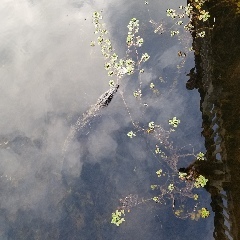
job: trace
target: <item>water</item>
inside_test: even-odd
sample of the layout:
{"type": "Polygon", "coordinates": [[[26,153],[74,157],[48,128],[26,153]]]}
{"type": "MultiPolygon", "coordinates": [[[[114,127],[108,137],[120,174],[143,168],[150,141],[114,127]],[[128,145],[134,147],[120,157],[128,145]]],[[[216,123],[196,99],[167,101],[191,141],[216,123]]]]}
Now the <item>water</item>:
{"type": "Polygon", "coordinates": [[[120,85],[115,85],[117,86],[110,86],[109,90],[104,93],[101,95],[96,103],[90,107],[90,109],[77,119],[77,122],[72,126],[70,131],[64,143],[62,151],[63,155],[64,155],[67,150],[69,145],[74,139],[74,138],[79,131],[81,130],[91,121],[98,115],[101,109],[108,106],[117,90],[119,86],[120,85]]]}
{"type": "MultiPolygon", "coordinates": [[[[142,1],[51,1],[23,1],[17,3],[13,1],[3,1],[0,9],[2,18],[0,55],[1,97],[1,155],[0,232],[1,239],[174,239],[213,239],[213,222],[214,214],[211,210],[209,193],[203,189],[195,192],[200,195],[199,206],[206,207],[211,213],[210,218],[194,221],[184,216],[177,218],[174,213],[184,205],[187,213],[195,209],[194,201],[189,200],[190,191],[183,195],[177,193],[173,199],[170,195],[161,199],[160,203],[148,200],[159,193],[150,189],[151,184],[166,186],[173,182],[178,187],[186,187],[178,180],[177,169],[191,164],[196,159],[192,153],[205,152],[205,139],[201,136],[202,128],[202,114],[199,110],[200,95],[196,90],[190,91],[186,90],[187,75],[195,65],[193,53],[188,52],[187,57],[178,56],[178,51],[186,51],[192,45],[192,35],[185,33],[179,41],[176,36],[170,37],[169,28],[175,28],[171,19],[166,17],[166,8],[177,8],[186,1],[177,2],[151,1],[147,5],[142,1]],[[112,43],[120,58],[125,56],[127,27],[129,20],[134,17],[140,20],[139,34],[144,40],[143,46],[138,50],[139,54],[147,52],[151,58],[143,65],[144,71],[140,78],[136,75],[126,76],[118,81],[120,86],[109,106],[98,111],[71,140],[63,161],[62,148],[71,128],[84,113],[92,114],[88,110],[96,103],[100,95],[109,89],[109,82],[112,78],[107,76],[104,66],[105,62],[98,45],[91,47],[90,42],[97,41],[92,22],[92,12],[100,10],[112,43]],[[128,196],[134,196],[134,201],[128,201],[130,212],[126,211],[125,222],[118,227],[111,223],[111,213],[122,206],[118,199],[124,199],[128,196]],[[175,132],[169,132],[170,127],[168,121],[175,116],[181,121],[175,132]],[[156,144],[170,157],[166,161],[155,153],[156,144]],[[151,120],[157,125],[155,133],[145,133],[151,120]],[[141,88],[142,99],[134,98],[133,92],[141,88]],[[166,175],[158,178],[155,172],[161,168],[166,175]],[[131,139],[126,135],[131,130],[137,135],[131,139]],[[151,82],[155,85],[154,90],[149,87],[151,82]]],[[[128,55],[134,57],[134,51],[128,55]]]]}

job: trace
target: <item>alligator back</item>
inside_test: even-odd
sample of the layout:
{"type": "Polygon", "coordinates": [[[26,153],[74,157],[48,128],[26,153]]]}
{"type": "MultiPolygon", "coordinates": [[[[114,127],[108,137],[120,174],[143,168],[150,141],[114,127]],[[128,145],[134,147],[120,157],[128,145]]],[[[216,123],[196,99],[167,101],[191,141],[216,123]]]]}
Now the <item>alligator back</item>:
{"type": "Polygon", "coordinates": [[[73,139],[78,131],[84,127],[87,124],[95,117],[99,114],[100,109],[101,109],[108,106],[112,99],[114,95],[117,91],[119,87],[119,85],[117,84],[113,86],[99,97],[96,104],[91,106],[89,110],[86,111],[83,115],[79,117],[74,125],[72,125],[69,133],[64,143],[62,150],[62,154],[64,154],[67,150],[70,143],[73,139]]]}

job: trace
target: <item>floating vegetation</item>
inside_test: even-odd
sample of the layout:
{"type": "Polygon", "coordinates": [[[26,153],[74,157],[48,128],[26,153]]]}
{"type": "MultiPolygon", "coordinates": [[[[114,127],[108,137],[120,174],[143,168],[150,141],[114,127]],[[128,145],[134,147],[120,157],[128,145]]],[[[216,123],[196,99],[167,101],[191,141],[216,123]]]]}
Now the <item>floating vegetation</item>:
{"type": "Polygon", "coordinates": [[[170,125],[175,128],[177,128],[180,122],[180,120],[175,117],[172,117],[174,118],[169,120],[169,125],[170,125]]]}
{"type": "Polygon", "coordinates": [[[138,195],[134,194],[131,194],[129,195],[124,198],[119,200],[121,205],[120,208],[124,210],[130,211],[131,208],[138,205],[139,204],[140,204],[144,201],[141,199],[139,199],[138,195]]]}
{"type": "MultiPolygon", "coordinates": [[[[120,200],[120,205],[116,211],[112,214],[112,223],[118,226],[124,222],[126,211],[129,212],[131,208],[137,206],[150,200],[160,204],[164,203],[168,199],[173,200],[173,212],[177,217],[186,218],[188,217],[195,220],[209,216],[209,212],[206,208],[200,207],[199,195],[194,192],[199,188],[205,187],[209,180],[197,172],[193,168],[187,171],[180,171],[177,166],[180,158],[191,157],[200,161],[205,160],[204,153],[201,152],[196,155],[193,153],[181,154],[179,149],[175,148],[173,142],[170,138],[171,133],[175,131],[181,122],[176,116],[168,120],[171,129],[166,130],[155,120],[145,123],[140,123],[134,120],[127,102],[121,89],[121,83],[124,77],[132,75],[136,76],[135,81],[137,86],[133,92],[133,96],[139,104],[139,106],[147,108],[148,104],[142,101],[146,94],[146,90],[143,91],[144,84],[141,77],[145,71],[143,64],[151,59],[149,54],[139,49],[144,45],[144,40],[139,34],[140,23],[138,19],[132,18],[127,26],[128,30],[126,38],[126,56],[120,59],[113,47],[104,23],[101,22],[103,18],[100,13],[94,12],[93,17],[93,21],[95,28],[95,33],[98,34],[97,40],[105,60],[104,67],[110,77],[116,79],[108,81],[111,88],[116,84],[120,86],[119,92],[126,108],[134,128],[126,134],[131,139],[136,137],[137,133],[147,133],[155,143],[156,148],[152,151],[155,157],[167,167],[167,171],[160,169],[155,172],[161,183],[154,183],[150,186],[151,190],[158,192],[157,195],[149,199],[139,199],[138,195],[131,194],[120,200]],[[186,210],[184,206],[179,209],[175,209],[175,198],[188,198],[195,202],[192,211],[186,210]]],[[[176,29],[170,29],[168,32],[172,37],[177,35],[179,40],[184,42],[184,36],[181,31],[195,31],[198,37],[205,37],[205,31],[203,28],[195,29],[191,23],[194,17],[200,21],[205,22],[210,18],[209,12],[203,9],[204,0],[199,0],[192,4],[188,4],[185,6],[180,6],[178,11],[173,9],[167,9],[167,16],[172,18],[175,22],[176,29]],[[184,18],[189,18],[187,24],[184,18]]],[[[180,74],[180,70],[184,65],[188,50],[192,52],[192,48],[187,45],[184,50],[179,50],[177,55],[182,59],[181,63],[176,66],[177,72],[180,74]]],[[[153,94],[159,94],[158,84],[151,82],[147,84],[153,94]]],[[[160,31],[165,32],[162,24],[158,25],[151,19],[149,22],[155,26],[154,34],[160,31]]],[[[176,85],[177,77],[176,77],[169,91],[176,85]]],[[[166,82],[162,77],[159,77],[162,84],[166,82]]]]}
{"type": "Polygon", "coordinates": [[[117,225],[115,226],[120,226],[120,224],[121,224],[126,220],[121,216],[124,216],[125,215],[124,210],[117,210],[113,213],[112,214],[112,218],[111,223],[117,225]]]}
{"type": "Polygon", "coordinates": [[[201,152],[197,154],[197,160],[202,161],[206,160],[205,159],[205,154],[201,152]]]}
{"type": "Polygon", "coordinates": [[[204,187],[208,181],[208,179],[206,179],[203,175],[199,175],[195,180],[194,186],[197,188],[204,187]]]}
{"type": "Polygon", "coordinates": [[[136,134],[132,131],[131,131],[127,133],[127,136],[130,138],[132,138],[136,136],[136,134]]]}
{"type": "Polygon", "coordinates": [[[157,176],[160,177],[161,177],[162,173],[162,169],[158,169],[160,170],[156,171],[157,176]]]}
{"type": "Polygon", "coordinates": [[[191,219],[197,221],[201,218],[206,218],[210,216],[210,212],[205,208],[202,208],[198,210],[199,211],[193,212],[191,213],[190,216],[191,219]]]}
{"type": "MultiPolygon", "coordinates": [[[[167,16],[175,20],[175,25],[179,26],[183,25],[183,29],[192,33],[192,32],[196,32],[196,37],[201,37],[201,38],[205,37],[206,33],[204,28],[209,29],[209,27],[205,27],[201,24],[200,23],[194,28],[193,24],[192,26],[192,21],[199,21],[203,23],[209,20],[210,16],[209,12],[204,9],[204,3],[208,0],[193,0],[185,6],[179,6],[179,10],[171,9],[167,9],[166,12],[167,16]],[[188,19],[187,23],[184,24],[185,21],[182,20],[187,19],[188,19]]],[[[180,31],[179,30],[181,29],[174,29],[176,30],[171,30],[170,34],[172,38],[172,36],[179,35],[180,31]]]]}

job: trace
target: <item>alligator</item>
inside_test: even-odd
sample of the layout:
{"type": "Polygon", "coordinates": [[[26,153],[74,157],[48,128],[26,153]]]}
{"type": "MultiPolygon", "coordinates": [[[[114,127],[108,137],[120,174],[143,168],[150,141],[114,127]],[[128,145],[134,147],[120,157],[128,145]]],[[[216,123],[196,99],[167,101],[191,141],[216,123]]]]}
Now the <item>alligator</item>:
{"type": "Polygon", "coordinates": [[[91,106],[83,115],[79,117],[74,125],[72,125],[69,133],[65,141],[62,149],[62,153],[66,152],[67,149],[71,141],[75,136],[75,134],[87,124],[91,119],[99,114],[100,109],[101,109],[108,106],[112,99],[114,95],[117,91],[120,85],[116,84],[115,85],[110,87],[110,89],[105,92],[98,98],[97,103],[91,106]]]}
{"type": "Polygon", "coordinates": [[[119,85],[117,84],[115,85],[110,87],[110,89],[101,95],[98,100],[96,104],[95,103],[96,107],[101,108],[108,106],[108,105],[111,101],[114,95],[117,91],[119,87],[119,85]]]}

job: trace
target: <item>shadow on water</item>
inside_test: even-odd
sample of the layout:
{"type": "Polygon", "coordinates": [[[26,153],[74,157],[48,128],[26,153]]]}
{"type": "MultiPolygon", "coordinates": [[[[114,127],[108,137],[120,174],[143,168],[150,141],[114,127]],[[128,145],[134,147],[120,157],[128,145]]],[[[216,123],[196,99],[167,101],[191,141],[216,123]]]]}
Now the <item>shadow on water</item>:
{"type": "Polygon", "coordinates": [[[210,27],[206,24],[202,24],[196,18],[192,21],[195,30],[200,28],[207,29],[205,39],[197,38],[193,32],[193,46],[195,50],[195,69],[190,70],[190,77],[186,85],[187,89],[197,88],[201,96],[200,105],[200,109],[202,113],[202,134],[205,139],[206,155],[207,161],[203,162],[195,162],[188,167],[187,170],[193,169],[206,176],[210,180],[205,189],[211,194],[211,206],[214,213],[214,229],[213,233],[214,239],[240,239],[240,234],[239,223],[240,217],[239,208],[240,184],[239,173],[240,169],[239,150],[239,112],[240,101],[239,97],[240,79],[240,60],[239,56],[240,52],[239,42],[240,32],[240,21],[239,8],[234,1],[212,1],[206,3],[206,7],[213,18],[209,21],[210,27]]]}

